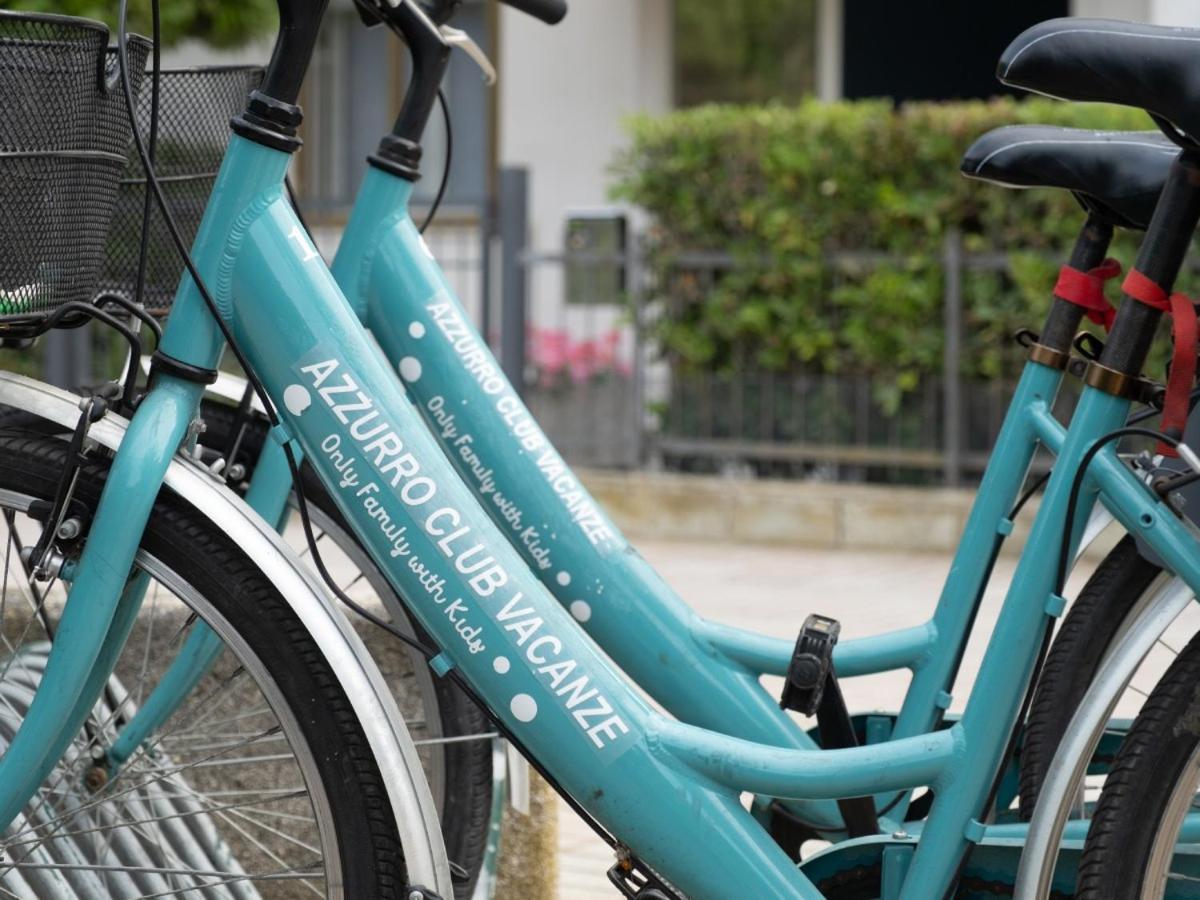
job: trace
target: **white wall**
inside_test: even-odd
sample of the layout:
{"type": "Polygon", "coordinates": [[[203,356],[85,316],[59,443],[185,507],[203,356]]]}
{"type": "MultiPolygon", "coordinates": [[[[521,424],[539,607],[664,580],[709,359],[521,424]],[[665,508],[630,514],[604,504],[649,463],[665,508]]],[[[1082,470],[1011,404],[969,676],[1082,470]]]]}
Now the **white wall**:
{"type": "Polygon", "coordinates": [[[541,251],[560,250],[567,211],[607,204],[608,169],[618,149],[626,143],[622,120],[633,112],[666,112],[672,105],[672,0],[573,0],[567,19],[552,28],[506,7],[501,7],[499,28],[498,147],[501,166],[528,166],[531,182],[530,228],[533,245],[541,251]]]}
{"type": "Polygon", "coordinates": [[[1200,0],[1149,0],[1149,21],[1156,23],[1192,27],[1200,27],[1200,0]]]}
{"type": "Polygon", "coordinates": [[[230,65],[265,65],[269,59],[274,41],[274,34],[239,47],[226,49],[218,49],[196,40],[185,40],[163,51],[163,68],[183,68],[197,66],[230,65]]]}
{"type": "Polygon", "coordinates": [[[1073,0],[1071,7],[1071,14],[1075,16],[1098,18],[1120,19],[1134,21],[1149,21],[1149,10],[1152,0],[1073,0]]]}
{"type": "Polygon", "coordinates": [[[1200,0],[1074,0],[1072,7],[1073,15],[1091,17],[1109,18],[1169,25],[1200,27],[1200,0]]]}

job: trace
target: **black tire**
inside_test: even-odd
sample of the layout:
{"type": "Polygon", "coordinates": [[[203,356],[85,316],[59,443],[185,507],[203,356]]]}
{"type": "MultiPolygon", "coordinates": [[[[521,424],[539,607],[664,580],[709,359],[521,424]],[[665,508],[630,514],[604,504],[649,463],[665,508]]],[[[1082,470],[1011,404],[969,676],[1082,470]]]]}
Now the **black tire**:
{"type": "Polygon", "coordinates": [[[1055,638],[1040,677],[1028,718],[1020,755],[1019,812],[1023,820],[1031,819],[1040,789],[1067,726],[1128,614],[1163,570],[1141,557],[1132,537],[1126,535],[1100,564],[1072,605],[1055,638]]]}
{"type": "MultiPolygon", "coordinates": [[[[440,797],[435,798],[441,811],[443,835],[449,859],[470,876],[456,883],[456,897],[462,900],[471,896],[483,863],[491,824],[493,793],[492,743],[486,740],[471,740],[443,745],[444,789],[440,797]]],[[[442,736],[461,737],[490,733],[492,729],[488,716],[450,679],[433,678],[442,736]]],[[[206,400],[201,407],[205,428],[201,443],[218,456],[223,456],[231,446],[238,411],[227,404],[206,400]]],[[[351,530],[310,467],[303,465],[302,471],[306,501],[343,529],[346,539],[353,540],[351,530]]],[[[236,460],[229,461],[245,465],[247,481],[266,438],[266,424],[256,416],[244,431],[236,460]]],[[[411,617],[408,623],[427,645],[431,642],[411,617]]],[[[384,603],[390,610],[405,607],[403,599],[393,595],[395,603],[384,603]]]]}
{"type": "MultiPolygon", "coordinates": [[[[1092,900],[1127,900],[1141,897],[1152,859],[1152,851],[1173,794],[1182,776],[1189,782],[1180,788],[1193,793],[1196,789],[1195,769],[1188,765],[1200,749],[1200,635],[1196,635],[1182,651],[1150,695],[1123,742],[1112,770],[1108,776],[1090,827],[1081,862],[1076,897],[1092,900]]],[[[1176,832],[1163,835],[1174,844],[1176,832]]]]}
{"type": "MultiPolygon", "coordinates": [[[[403,853],[383,780],[349,700],[315,642],[280,595],[238,547],[186,504],[164,493],[156,503],[141,548],[177,576],[231,627],[245,647],[238,655],[239,670],[247,658],[258,662],[285,707],[299,737],[307,746],[319,784],[308,789],[322,793],[334,824],[345,898],[401,897],[407,882],[403,853]]],[[[65,455],[64,441],[9,427],[0,429],[0,490],[43,500],[53,498],[65,455]]],[[[75,496],[95,508],[108,464],[94,461],[82,470],[75,496]]]]}

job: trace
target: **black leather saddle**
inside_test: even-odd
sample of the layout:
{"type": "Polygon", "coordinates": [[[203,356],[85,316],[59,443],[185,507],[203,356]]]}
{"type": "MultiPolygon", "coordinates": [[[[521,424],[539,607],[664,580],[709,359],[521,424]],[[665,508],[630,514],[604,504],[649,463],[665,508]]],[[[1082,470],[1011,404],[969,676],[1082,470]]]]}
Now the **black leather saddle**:
{"type": "Polygon", "coordinates": [[[1102,132],[1046,126],[1010,126],[992,130],[978,139],[967,151],[960,166],[964,175],[1012,187],[1052,187],[1071,191],[1088,211],[1115,226],[1146,230],[1172,162],[1180,151],[1178,147],[1159,132],[1102,132]]]}
{"type": "Polygon", "coordinates": [[[1107,102],[1144,109],[1173,126],[1193,141],[1200,141],[1200,29],[1155,26],[1100,19],[1062,18],[1044,22],[1026,30],[1010,44],[999,61],[997,76],[1005,84],[1064,99],[1107,102]]]}

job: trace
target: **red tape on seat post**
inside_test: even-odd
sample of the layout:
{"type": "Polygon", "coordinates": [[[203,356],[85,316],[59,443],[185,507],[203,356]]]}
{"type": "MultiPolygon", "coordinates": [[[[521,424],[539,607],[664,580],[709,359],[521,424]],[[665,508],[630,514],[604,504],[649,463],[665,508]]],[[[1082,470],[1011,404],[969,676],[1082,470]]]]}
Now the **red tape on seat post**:
{"type": "Polygon", "coordinates": [[[1110,329],[1117,311],[1104,294],[1105,282],[1122,274],[1121,264],[1114,259],[1108,258],[1100,265],[1085,271],[1066,265],[1061,268],[1053,293],[1059,299],[1078,305],[1084,309],[1089,320],[1104,327],[1106,331],[1110,329]]]}
{"type": "MultiPolygon", "coordinates": [[[[1161,286],[1136,270],[1131,270],[1123,285],[1123,290],[1129,297],[1172,316],[1173,355],[1163,404],[1162,431],[1172,437],[1182,439],[1188,418],[1190,393],[1196,377],[1197,361],[1197,341],[1200,334],[1195,307],[1190,299],[1182,293],[1175,293],[1169,296],[1161,286]]],[[[1174,457],[1178,455],[1174,448],[1160,442],[1157,449],[1162,455],[1174,457]]]]}
{"type": "MultiPolygon", "coordinates": [[[[1188,419],[1190,394],[1196,378],[1198,325],[1196,309],[1190,298],[1181,293],[1173,293],[1170,298],[1173,327],[1174,348],[1163,408],[1162,425],[1164,433],[1179,440],[1183,439],[1188,419]]],[[[1165,455],[1178,456],[1177,451],[1159,444],[1165,455]]]]}

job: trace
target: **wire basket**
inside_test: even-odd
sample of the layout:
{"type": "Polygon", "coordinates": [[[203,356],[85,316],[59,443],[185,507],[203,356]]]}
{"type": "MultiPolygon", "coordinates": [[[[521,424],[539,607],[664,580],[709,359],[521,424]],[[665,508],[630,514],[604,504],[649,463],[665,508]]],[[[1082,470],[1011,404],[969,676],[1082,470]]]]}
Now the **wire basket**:
{"type": "MultiPolygon", "coordinates": [[[[169,209],[187,245],[194,239],[230,137],[230,119],[244,109],[248,96],[263,78],[263,68],[247,66],[164,70],[160,76],[158,124],[154,168],[169,209]]],[[[134,156],[123,173],[109,239],[105,269],[99,285],[102,291],[134,298],[141,250],[143,221],[147,221],[146,259],[142,303],[154,316],[167,314],[183,272],[183,264],[156,201],[152,198],[149,219],[144,219],[147,187],[141,161],[134,156]]],[[[138,106],[138,133],[149,136],[153,94],[148,78],[138,106]]]]}
{"type": "MultiPolygon", "coordinates": [[[[108,231],[120,177],[126,165],[131,133],[119,80],[117,54],[108,49],[108,30],[100,23],[71,17],[0,12],[0,330],[45,318],[67,302],[92,300],[102,267],[108,231]]],[[[150,43],[134,36],[128,43],[131,87],[139,90],[150,43]]]]}

